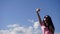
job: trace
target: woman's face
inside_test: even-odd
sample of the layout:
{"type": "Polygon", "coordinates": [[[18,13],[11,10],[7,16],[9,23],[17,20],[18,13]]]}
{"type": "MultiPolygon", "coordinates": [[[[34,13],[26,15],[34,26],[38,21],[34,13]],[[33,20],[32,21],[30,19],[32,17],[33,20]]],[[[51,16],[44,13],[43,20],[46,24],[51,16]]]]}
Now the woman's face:
{"type": "Polygon", "coordinates": [[[49,22],[48,19],[49,18],[44,18],[44,22],[46,25],[47,27],[49,22]]]}

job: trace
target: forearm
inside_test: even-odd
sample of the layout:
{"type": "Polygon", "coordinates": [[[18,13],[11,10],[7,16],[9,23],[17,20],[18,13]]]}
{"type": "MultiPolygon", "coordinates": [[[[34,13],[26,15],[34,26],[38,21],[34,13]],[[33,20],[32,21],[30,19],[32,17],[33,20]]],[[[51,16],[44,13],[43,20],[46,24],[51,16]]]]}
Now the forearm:
{"type": "Polygon", "coordinates": [[[38,12],[36,12],[38,17],[39,23],[42,24],[42,21],[40,16],[38,12]]]}

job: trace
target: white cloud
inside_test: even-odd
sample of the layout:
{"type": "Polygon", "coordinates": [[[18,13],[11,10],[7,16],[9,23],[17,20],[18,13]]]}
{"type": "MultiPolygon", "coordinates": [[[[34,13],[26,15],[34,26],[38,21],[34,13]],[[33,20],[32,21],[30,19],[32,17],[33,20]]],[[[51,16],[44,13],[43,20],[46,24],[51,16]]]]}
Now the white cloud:
{"type": "Polygon", "coordinates": [[[21,26],[19,24],[12,24],[7,26],[7,29],[6,30],[0,30],[0,34],[38,34],[38,33],[41,33],[40,29],[38,29],[38,26],[37,26],[38,24],[35,22],[35,24],[33,24],[33,26],[25,27],[24,26],[21,26]],[[36,30],[35,30],[36,27],[36,30]],[[37,24],[37,25],[36,24],[37,24]],[[34,25],[35,25],[35,26],[34,25]],[[34,27],[33,27],[34,26],[34,27]]]}
{"type": "Polygon", "coordinates": [[[9,31],[7,30],[0,30],[0,34],[9,34],[9,31]]]}
{"type": "Polygon", "coordinates": [[[39,26],[39,22],[38,21],[33,23],[35,24],[33,25],[36,30],[39,26]]]}
{"type": "Polygon", "coordinates": [[[10,25],[6,26],[11,28],[14,27],[19,27],[19,25],[17,24],[10,24],[12,25],[10,25]]]}
{"type": "Polygon", "coordinates": [[[34,20],[30,19],[28,19],[29,22],[34,23],[34,20]]]}

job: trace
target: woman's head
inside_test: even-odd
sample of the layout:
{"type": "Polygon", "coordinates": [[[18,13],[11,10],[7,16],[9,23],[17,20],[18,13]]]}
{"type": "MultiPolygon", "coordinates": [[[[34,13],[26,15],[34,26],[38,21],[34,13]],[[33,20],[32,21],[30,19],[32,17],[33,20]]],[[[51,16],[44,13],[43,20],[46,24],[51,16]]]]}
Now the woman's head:
{"type": "Polygon", "coordinates": [[[47,25],[45,26],[47,26],[52,22],[51,17],[48,15],[44,16],[43,22],[47,25]]]}
{"type": "Polygon", "coordinates": [[[53,24],[50,16],[49,15],[45,15],[47,16],[44,16],[43,22],[45,23],[45,26],[50,26],[51,25],[54,30],[54,25],[53,24]]]}

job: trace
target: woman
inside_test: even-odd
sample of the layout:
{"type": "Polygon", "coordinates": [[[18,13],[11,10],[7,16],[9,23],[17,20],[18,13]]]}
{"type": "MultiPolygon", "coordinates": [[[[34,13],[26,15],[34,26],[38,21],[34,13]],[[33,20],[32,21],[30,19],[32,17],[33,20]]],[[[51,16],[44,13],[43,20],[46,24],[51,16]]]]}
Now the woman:
{"type": "Polygon", "coordinates": [[[50,16],[48,15],[45,16],[43,20],[44,21],[42,21],[38,12],[40,11],[39,7],[37,10],[36,8],[37,17],[38,15],[39,22],[41,26],[42,32],[44,34],[54,34],[55,29],[50,16]]]}

